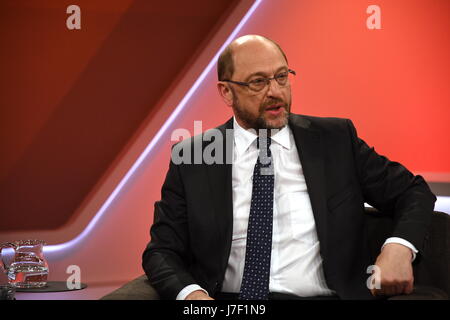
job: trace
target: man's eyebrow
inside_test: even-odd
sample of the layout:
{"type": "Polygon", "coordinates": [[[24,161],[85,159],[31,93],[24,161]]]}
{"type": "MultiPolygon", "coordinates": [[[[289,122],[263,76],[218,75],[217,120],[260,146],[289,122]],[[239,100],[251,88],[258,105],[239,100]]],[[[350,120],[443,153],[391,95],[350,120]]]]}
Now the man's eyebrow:
{"type": "MultiPolygon", "coordinates": [[[[260,71],[261,72],[256,72],[249,75],[245,80],[246,81],[247,81],[251,78],[255,76],[269,77],[268,76],[268,74],[260,71]]],[[[275,75],[282,71],[284,69],[286,72],[288,69],[288,67],[287,66],[284,66],[280,67],[276,70],[275,75]]]]}

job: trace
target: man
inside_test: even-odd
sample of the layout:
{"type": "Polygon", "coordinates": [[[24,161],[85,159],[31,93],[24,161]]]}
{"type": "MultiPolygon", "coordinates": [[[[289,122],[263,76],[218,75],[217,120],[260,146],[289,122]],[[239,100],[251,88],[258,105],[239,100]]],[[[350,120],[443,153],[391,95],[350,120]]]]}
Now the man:
{"type": "MultiPolygon", "coordinates": [[[[162,191],[162,199],[155,204],[155,220],[151,230],[151,240],[143,255],[143,267],[151,283],[163,299],[195,299],[230,298],[248,299],[287,298],[321,298],[362,299],[411,293],[413,288],[412,262],[420,251],[436,198],[420,176],[415,176],[402,166],[379,155],[358,138],[352,122],[346,119],[312,117],[290,114],[291,100],[290,78],[296,73],[289,69],[285,54],[275,42],[261,36],[249,35],[234,40],[222,53],[218,62],[218,90],[225,103],[233,109],[234,117],[218,128],[223,138],[225,156],[232,155],[232,163],[171,163],[162,191]],[[392,212],[396,225],[391,237],[387,239],[376,261],[370,261],[364,230],[364,201],[384,212],[392,212]],[[378,267],[381,287],[367,289],[367,268],[374,263],[378,267]],[[271,169],[265,175],[261,168],[271,169]],[[226,135],[226,130],[233,130],[231,135],[226,135]]],[[[184,151],[192,149],[200,142],[204,151],[210,142],[201,135],[178,143],[184,151]]]]}

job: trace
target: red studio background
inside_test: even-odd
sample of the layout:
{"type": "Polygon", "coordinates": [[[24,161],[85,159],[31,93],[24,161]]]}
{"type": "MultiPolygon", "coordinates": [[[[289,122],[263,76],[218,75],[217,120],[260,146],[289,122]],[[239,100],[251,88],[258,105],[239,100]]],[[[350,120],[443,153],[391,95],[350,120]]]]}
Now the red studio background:
{"type": "Polygon", "coordinates": [[[450,137],[448,125],[450,119],[449,60],[450,1],[446,0],[260,0],[237,0],[145,1],[141,0],[99,1],[3,0],[0,4],[0,220],[0,242],[25,238],[39,238],[47,241],[51,279],[65,279],[67,266],[78,265],[82,271],[82,280],[94,288],[104,286],[105,290],[89,291],[90,297],[99,297],[108,290],[142,274],[140,255],[149,240],[149,228],[153,219],[153,203],[160,198],[160,190],[168,165],[172,131],[183,127],[194,134],[194,121],[201,121],[203,130],[222,124],[231,116],[231,110],[220,100],[217,92],[215,66],[209,63],[230,35],[261,34],[278,42],[286,53],[291,68],[298,72],[293,85],[293,112],[311,115],[352,118],[360,136],[380,153],[402,163],[414,173],[423,175],[430,184],[443,185],[450,183],[450,137]],[[67,7],[76,4],[80,10],[80,29],[69,29],[67,7]],[[371,16],[366,9],[371,5],[378,5],[380,29],[369,29],[367,23],[371,16]]]}

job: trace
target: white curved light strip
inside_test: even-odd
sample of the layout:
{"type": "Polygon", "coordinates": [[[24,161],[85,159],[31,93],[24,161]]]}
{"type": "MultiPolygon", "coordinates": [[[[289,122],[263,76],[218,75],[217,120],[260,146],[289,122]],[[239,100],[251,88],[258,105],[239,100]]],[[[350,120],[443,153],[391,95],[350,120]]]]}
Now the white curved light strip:
{"type": "Polygon", "coordinates": [[[219,55],[222,51],[236,36],[263,0],[255,0],[254,4],[251,7],[212,59],[175,109],[148,145],[111,194],[87,226],[78,236],[71,240],[61,244],[45,246],[44,251],[46,253],[54,253],[65,250],[78,244],[92,231],[100,219],[131,177],[151,151],[185,106],[187,102],[198,88],[204,79],[211,70],[215,64],[219,55]]]}
{"type": "Polygon", "coordinates": [[[450,215],[450,197],[448,196],[437,196],[437,201],[436,201],[434,210],[444,212],[450,215]]]}
{"type": "MultiPolygon", "coordinates": [[[[435,203],[434,211],[438,211],[446,213],[450,215],[450,196],[436,196],[437,199],[435,203]]],[[[366,203],[365,203],[364,202],[365,207],[373,207],[366,203]]]]}

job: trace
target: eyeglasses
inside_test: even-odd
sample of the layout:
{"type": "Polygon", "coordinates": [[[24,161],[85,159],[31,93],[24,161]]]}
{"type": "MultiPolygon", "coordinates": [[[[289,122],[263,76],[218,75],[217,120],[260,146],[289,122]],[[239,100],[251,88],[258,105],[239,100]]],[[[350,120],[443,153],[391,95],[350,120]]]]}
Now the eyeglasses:
{"type": "Polygon", "coordinates": [[[276,80],[279,86],[283,87],[287,85],[288,85],[289,81],[288,80],[289,74],[297,75],[295,74],[297,73],[293,70],[289,69],[287,71],[283,72],[280,73],[271,78],[263,78],[263,77],[252,80],[248,82],[243,82],[228,80],[222,80],[223,82],[227,82],[248,87],[250,90],[258,92],[262,90],[267,86],[269,85],[271,80],[276,80]]]}

